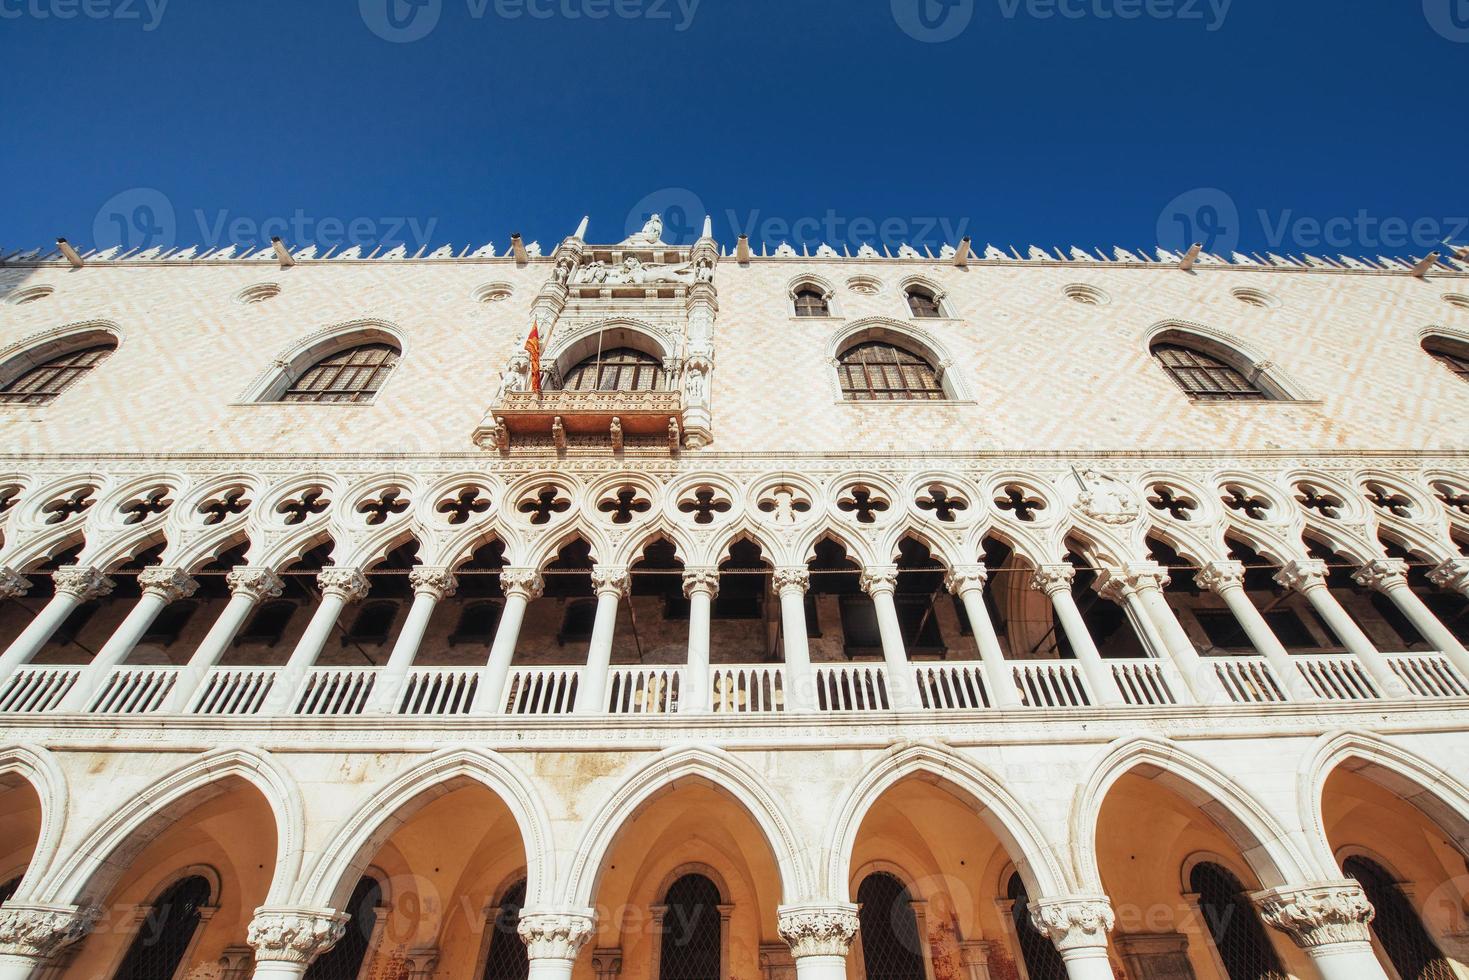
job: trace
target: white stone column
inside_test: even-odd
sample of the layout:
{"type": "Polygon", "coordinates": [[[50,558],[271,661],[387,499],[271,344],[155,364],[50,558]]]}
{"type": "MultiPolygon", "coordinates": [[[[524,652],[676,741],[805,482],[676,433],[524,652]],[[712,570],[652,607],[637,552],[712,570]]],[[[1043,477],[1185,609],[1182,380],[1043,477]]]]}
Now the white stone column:
{"type": "Polygon", "coordinates": [[[1076,569],[1069,564],[1061,563],[1038,567],[1031,586],[1043,592],[1051,599],[1058,618],[1093,693],[1101,705],[1121,705],[1124,700],[1110,670],[1101,657],[1091,637],[1071,591],[1076,569]]]}
{"type": "Polygon", "coordinates": [[[1385,980],[1386,975],[1373,950],[1369,924],[1376,913],[1357,882],[1346,880],[1276,888],[1252,896],[1265,922],[1289,935],[1295,943],[1309,955],[1324,980],[1385,980]]]}
{"type": "Polygon", "coordinates": [[[137,577],[142,596],[90,662],[59,706],[59,710],[65,712],[83,712],[117,666],[126,660],[162,611],[168,604],[193,595],[199,584],[180,568],[154,567],[143,570],[137,577]]]}
{"type": "Polygon", "coordinates": [[[594,910],[566,911],[546,911],[526,909],[519,916],[518,933],[526,945],[529,962],[528,980],[570,980],[575,962],[583,946],[595,934],[594,910]]]}
{"type": "Polygon", "coordinates": [[[997,708],[1011,708],[1021,704],[1018,690],[1001,648],[995,628],[984,600],[984,590],[987,580],[987,570],[984,565],[954,566],[947,574],[945,584],[948,591],[960,598],[965,610],[984,670],[992,704],[997,708]]]}
{"type": "Polygon", "coordinates": [[[0,656],[0,682],[4,681],[20,667],[29,663],[51,639],[75,609],[84,602],[110,594],[116,584],[99,569],[79,566],[69,566],[55,570],[53,574],[54,595],[43,609],[0,656]]]}
{"type": "Polygon", "coordinates": [[[88,934],[100,913],[100,909],[61,905],[30,905],[11,902],[0,910],[0,980],[31,980],[39,975],[53,957],[88,934]]]}
{"type": "Polygon", "coordinates": [[[1441,564],[1428,573],[1429,580],[1438,587],[1458,592],[1469,598],[1469,557],[1445,559],[1441,564]]]}
{"type": "Polygon", "coordinates": [[[501,572],[500,583],[505,599],[486,664],[480,675],[473,712],[478,715],[490,715],[503,713],[505,688],[512,667],[519,636],[528,604],[543,595],[544,582],[537,569],[506,567],[501,572]]]}
{"type": "Polygon", "coordinates": [[[1327,570],[1326,563],[1320,560],[1298,560],[1290,563],[1275,576],[1275,580],[1283,587],[1303,594],[1352,656],[1356,657],[1372,677],[1385,697],[1409,697],[1408,690],[1370,640],[1331,593],[1326,583],[1327,570]]]}
{"type": "Polygon", "coordinates": [[[1266,658],[1280,683],[1294,700],[1314,700],[1318,697],[1297,668],[1289,653],[1273,632],[1263,615],[1250,599],[1244,587],[1245,565],[1236,561],[1214,561],[1205,565],[1195,576],[1195,583],[1202,589],[1213,592],[1222,598],[1258,654],[1266,658]]]}
{"type": "Polygon", "coordinates": [[[1107,896],[1066,896],[1058,898],[1034,900],[1029,907],[1032,923],[1039,932],[1053,942],[1062,957],[1069,980],[1113,980],[1114,975],[1108,954],[1108,935],[1116,920],[1107,896]]]}
{"type": "Polygon", "coordinates": [[[816,677],[810,659],[805,610],[805,597],[810,585],[810,573],[806,566],[783,566],[775,569],[772,580],[773,587],[779,599],[784,649],[785,683],[787,710],[814,710],[818,702],[816,677]]]}
{"type": "Polygon", "coordinates": [[[375,680],[369,713],[392,714],[397,711],[408,677],[437,603],[456,594],[458,583],[450,568],[419,566],[409,572],[409,582],[414,594],[413,602],[393,646],[388,661],[375,680]]]}
{"type": "Polygon", "coordinates": [[[689,602],[689,631],[687,665],[688,672],[680,700],[679,713],[701,713],[709,711],[711,706],[711,664],[710,635],[712,603],[719,591],[719,573],[717,567],[686,568],[683,578],[683,592],[689,602]]]}
{"type": "Polygon", "coordinates": [[[265,599],[280,597],[284,588],[283,582],[271,569],[262,567],[240,566],[230,571],[226,577],[231,593],[230,600],[180,675],[163,709],[164,713],[182,713],[188,710],[195,695],[227,650],[256,607],[265,599]]]}
{"type": "Polygon", "coordinates": [[[272,688],[266,714],[289,715],[294,711],[309,670],[316,662],[330,637],[345,606],[366,597],[370,586],[361,570],[353,568],[329,567],[318,573],[317,581],[322,597],[309,623],[272,688]]]}
{"type": "Polygon", "coordinates": [[[871,597],[875,607],[887,677],[887,685],[893,708],[901,709],[915,706],[915,675],[907,656],[895,601],[898,570],[896,566],[872,566],[864,569],[860,580],[862,589],[871,597]]]}
{"type": "Polygon", "coordinates": [[[344,936],[349,916],[329,910],[263,907],[257,910],[249,927],[247,941],[255,952],[254,980],[300,980],[315,959],[332,948],[344,936]]]}
{"type": "Polygon", "coordinates": [[[1136,590],[1149,617],[1160,633],[1165,649],[1197,702],[1207,704],[1227,700],[1221,685],[1213,670],[1199,654],[1178,620],[1163,591],[1170,579],[1166,569],[1156,562],[1130,563],[1125,570],[1127,584],[1136,590]]]}
{"type": "Polygon", "coordinates": [[[1123,608],[1148,656],[1158,663],[1176,700],[1183,704],[1194,703],[1198,701],[1175,661],[1159,628],[1147,606],[1135,580],[1124,572],[1108,569],[1099,576],[1094,586],[1098,594],[1123,608]]]}
{"type": "Polygon", "coordinates": [[[858,906],[848,903],[814,903],[778,907],[778,934],[790,947],[795,962],[797,980],[845,980],[847,956],[859,928],[858,906]]]}
{"type": "Polygon", "coordinates": [[[607,712],[607,689],[619,603],[629,594],[630,580],[628,568],[621,566],[599,566],[592,570],[592,583],[597,596],[596,615],[585,668],[575,710],[579,714],[602,714],[607,712]]]}
{"type": "Polygon", "coordinates": [[[1364,587],[1381,592],[1387,596],[1409,620],[1420,634],[1432,647],[1448,656],[1465,676],[1469,679],[1469,653],[1458,639],[1437,618],[1410,587],[1407,579],[1408,563],[1397,559],[1378,559],[1371,562],[1354,574],[1354,580],[1364,587]]]}

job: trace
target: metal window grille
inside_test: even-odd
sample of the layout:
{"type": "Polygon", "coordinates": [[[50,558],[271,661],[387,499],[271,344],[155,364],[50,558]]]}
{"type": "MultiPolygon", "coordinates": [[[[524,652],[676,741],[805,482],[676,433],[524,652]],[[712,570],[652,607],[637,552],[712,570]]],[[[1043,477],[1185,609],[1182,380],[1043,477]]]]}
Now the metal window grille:
{"type": "Polygon", "coordinates": [[[74,351],[51,359],[24,372],[0,391],[0,404],[48,404],[112,354],[115,349],[115,344],[102,344],[74,351]]]}
{"type": "Polygon", "coordinates": [[[1469,381],[1469,348],[1460,347],[1438,339],[1434,338],[1424,342],[1423,349],[1447,367],[1462,380],[1469,381]]]}
{"type": "Polygon", "coordinates": [[[909,893],[901,881],[891,874],[877,872],[866,877],[858,888],[859,915],[863,962],[866,980],[924,980],[925,972],[921,942],[909,893]]]}
{"type": "Polygon", "coordinates": [[[570,391],[648,391],[665,389],[667,377],[661,360],[651,355],[629,348],[618,348],[601,353],[601,357],[592,357],[580,363],[567,372],[563,381],[564,389],[570,391]]]}
{"type": "Polygon", "coordinates": [[[1063,960],[1053,943],[1036,929],[1031,920],[1028,895],[1022,879],[1018,873],[1011,877],[1008,887],[1008,896],[1013,902],[1012,913],[1021,953],[1029,980],[1067,980],[1068,974],[1063,960]]]}
{"type": "Polygon", "coordinates": [[[683,876],[670,886],[665,899],[666,910],[662,925],[660,968],[660,980],[720,980],[721,940],[720,895],[715,885],[706,877],[696,874],[683,876]]]}
{"type": "Polygon", "coordinates": [[[1414,907],[1386,869],[1365,857],[1356,856],[1346,859],[1343,867],[1348,876],[1358,881],[1376,912],[1370,928],[1402,980],[1454,980],[1455,971],[1426,930],[1414,907]]]}
{"type": "Polygon", "coordinates": [[[493,934],[482,980],[526,980],[529,972],[528,954],[525,944],[518,933],[519,918],[526,898],[527,882],[521,881],[514,885],[502,898],[493,928],[493,934]]]}
{"type": "Polygon", "coordinates": [[[347,908],[350,917],[343,938],[334,946],[315,960],[307,971],[304,980],[357,980],[364,960],[368,954],[377,919],[376,910],[381,900],[381,886],[374,878],[363,876],[355,887],[347,908]]]}
{"type": "Polygon", "coordinates": [[[399,360],[399,352],[394,346],[383,343],[372,343],[357,346],[330,355],[317,362],[292,383],[282,398],[287,402],[352,403],[369,401],[382,386],[399,360]]]}
{"type": "Polygon", "coordinates": [[[919,318],[942,318],[942,313],[937,297],[931,292],[922,288],[916,287],[909,290],[907,294],[910,307],[913,316],[919,318]]]}
{"type": "Polygon", "coordinates": [[[1288,976],[1268,939],[1242,884],[1226,869],[1214,863],[1200,863],[1190,873],[1190,887],[1198,896],[1198,904],[1213,942],[1230,980],[1288,980],[1288,976]]]}
{"type": "Polygon", "coordinates": [[[1191,348],[1176,344],[1156,344],[1152,349],[1153,355],[1181,389],[1190,397],[1197,400],[1268,400],[1267,393],[1247,378],[1242,372],[1220,359],[1191,348]]]}
{"type": "Polygon", "coordinates": [[[830,315],[829,305],[821,292],[813,288],[804,288],[797,291],[795,297],[795,309],[797,317],[826,317],[830,315]]]}
{"type": "Polygon", "coordinates": [[[113,980],[172,980],[201,922],[200,908],[208,903],[210,896],[210,883],[202,876],[191,876],[182,879],[171,886],[162,894],[145,917],[113,980]]]}
{"type": "Polygon", "coordinates": [[[844,397],[849,400],[942,400],[946,397],[935,368],[925,359],[900,347],[881,342],[866,342],[850,348],[838,358],[840,378],[844,397]]]}

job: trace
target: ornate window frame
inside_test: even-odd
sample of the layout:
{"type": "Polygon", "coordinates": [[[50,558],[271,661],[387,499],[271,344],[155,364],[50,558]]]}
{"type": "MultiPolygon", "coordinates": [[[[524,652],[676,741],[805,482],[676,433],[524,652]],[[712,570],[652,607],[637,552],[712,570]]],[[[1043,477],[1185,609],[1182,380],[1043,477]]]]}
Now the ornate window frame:
{"type": "Polygon", "coordinates": [[[170,980],[183,976],[185,971],[191,964],[196,950],[214,915],[219,911],[223,886],[221,874],[210,864],[192,864],[177,869],[161,878],[149,891],[146,898],[133,908],[133,919],[121,932],[126,939],[114,950],[106,976],[115,976],[131,950],[132,944],[160,899],[173,887],[188,878],[201,877],[207,882],[209,889],[209,904],[199,907],[200,919],[170,980]]]}
{"type": "MultiPolygon", "coordinates": [[[[0,351],[0,388],[7,386],[28,372],[58,357],[107,342],[113,346],[109,359],[117,354],[123,346],[124,334],[116,323],[106,320],[89,320],[74,322],[30,335],[0,351]]],[[[0,411],[21,411],[32,412],[44,410],[67,393],[73,385],[46,403],[0,403],[0,411]]]]}
{"type": "Polygon", "coordinates": [[[1469,332],[1434,324],[1421,330],[1417,334],[1420,351],[1432,359],[1440,367],[1457,376],[1457,372],[1448,365],[1444,364],[1438,356],[1428,349],[1429,342],[1437,341],[1453,348],[1457,348],[1454,355],[1469,359],[1469,332]]]}
{"type": "Polygon", "coordinates": [[[668,387],[662,390],[678,390],[680,361],[677,342],[660,329],[645,321],[626,317],[615,317],[586,324],[556,339],[542,358],[543,370],[549,371],[558,382],[570,370],[585,360],[595,356],[599,348],[609,350],[624,347],[634,349],[662,360],[668,387]]]}
{"type": "Polygon", "coordinates": [[[870,317],[852,323],[834,333],[828,343],[825,354],[829,384],[833,399],[836,404],[861,407],[930,405],[942,407],[974,402],[968,386],[954,366],[954,358],[935,335],[911,322],[885,317],[870,317]],[[891,343],[923,356],[933,364],[945,396],[943,400],[911,399],[876,401],[852,401],[844,398],[840,370],[840,356],[853,346],[868,341],[891,343]]]}
{"type": "Polygon", "coordinates": [[[910,322],[957,320],[946,290],[931,278],[921,275],[911,275],[903,278],[898,284],[899,294],[902,300],[905,319],[910,322]],[[936,317],[918,317],[913,313],[910,302],[910,291],[915,288],[925,289],[932,294],[940,315],[936,317]]]}
{"type": "Polygon", "coordinates": [[[804,321],[836,320],[842,318],[838,308],[836,287],[824,278],[813,273],[806,273],[792,279],[787,286],[787,299],[789,314],[792,318],[804,321]],[[798,311],[796,305],[798,291],[807,288],[813,289],[821,293],[828,310],[824,316],[803,316],[798,311]]]}
{"type": "Polygon", "coordinates": [[[1240,372],[1267,395],[1262,399],[1233,401],[1218,404],[1241,405],[1314,403],[1320,401],[1276,363],[1267,352],[1250,342],[1232,333],[1187,320],[1169,319],[1158,323],[1149,328],[1142,337],[1143,348],[1153,370],[1162,370],[1172,386],[1192,404],[1213,405],[1217,403],[1188,397],[1160,364],[1153,350],[1154,345],[1171,341],[1195,348],[1203,353],[1218,358],[1240,372]]]}
{"type": "Polygon", "coordinates": [[[250,383],[235,404],[282,405],[313,407],[363,408],[373,405],[399,372],[408,349],[401,330],[384,319],[366,318],[331,325],[299,340],[287,349],[250,383]],[[398,350],[398,363],[371,398],[356,402],[287,402],[282,399],[291,384],[322,359],[347,349],[369,343],[388,343],[398,350]]]}

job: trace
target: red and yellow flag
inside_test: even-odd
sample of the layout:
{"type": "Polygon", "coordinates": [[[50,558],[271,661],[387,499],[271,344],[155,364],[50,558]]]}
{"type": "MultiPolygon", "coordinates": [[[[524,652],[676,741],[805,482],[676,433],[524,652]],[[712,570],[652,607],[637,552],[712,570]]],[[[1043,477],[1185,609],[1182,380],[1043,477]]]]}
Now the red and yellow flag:
{"type": "Polygon", "coordinates": [[[541,369],[540,361],[542,350],[541,339],[539,335],[538,323],[533,321],[532,327],[525,345],[525,349],[530,356],[531,386],[533,391],[538,394],[542,392],[541,369]]]}

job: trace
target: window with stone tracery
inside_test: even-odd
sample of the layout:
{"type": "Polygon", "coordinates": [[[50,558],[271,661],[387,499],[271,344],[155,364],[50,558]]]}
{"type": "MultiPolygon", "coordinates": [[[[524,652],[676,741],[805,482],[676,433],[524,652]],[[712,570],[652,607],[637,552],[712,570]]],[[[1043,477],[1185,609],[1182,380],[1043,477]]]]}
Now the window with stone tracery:
{"type": "Polygon", "coordinates": [[[587,359],[567,371],[563,379],[562,388],[568,391],[613,391],[626,392],[663,390],[667,388],[667,374],[662,359],[631,348],[616,348],[587,359]]]}
{"type": "Polygon", "coordinates": [[[795,312],[797,317],[830,317],[830,306],[822,291],[813,286],[805,286],[798,289],[795,293],[795,312]]]}
{"type": "Polygon", "coordinates": [[[315,362],[290,383],[281,400],[291,402],[336,403],[360,403],[370,401],[383,385],[398,362],[400,353],[395,346],[385,343],[370,343],[351,347],[331,354],[315,362]]]}
{"type": "Polygon", "coordinates": [[[1445,366],[1462,380],[1469,381],[1469,344],[1457,344],[1450,340],[1440,337],[1431,337],[1423,341],[1422,346],[1425,351],[1445,366]]]}
{"type": "Polygon", "coordinates": [[[858,888],[861,953],[866,980],[924,980],[926,973],[916,918],[907,888],[897,877],[884,871],[867,875],[858,888]]]}
{"type": "Polygon", "coordinates": [[[181,879],[165,890],[148,910],[122,962],[114,976],[114,980],[171,980],[177,972],[202,922],[201,909],[209,904],[211,888],[208,879],[195,875],[181,879]]]}
{"type": "Polygon", "coordinates": [[[907,349],[880,341],[868,341],[849,348],[838,357],[838,370],[844,398],[850,401],[914,400],[943,400],[947,397],[936,369],[927,359],[907,349]]]}
{"type": "Polygon", "coordinates": [[[1007,894],[1012,903],[1011,910],[1016,935],[1019,941],[1021,957],[1030,980],[1067,980],[1068,973],[1061,955],[1052,942],[1036,928],[1031,918],[1029,897],[1022,878],[1017,873],[1012,875],[1007,888],[1007,894]]]}
{"type": "Polygon", "coordinates": [[[721,980],[722,926],[720,909],[721,897],[718,889],[708,877],[691,873],[680,878],[669,887],[664,903],[666,910],[662,920],[659,980],[721,980]]]}
{"type": "Polygon", "coordinates": [[[115,351],[116,342],[107,342],[86,347],[57,356],[26,370],[0,387],[0,404],[47,405],[87,375],[115,351]]]}
{"type": "Polygon", "coordinates": [[[1270,400],[1273,396],[1238,368],[1218,357],[1199,349],[1175,342],[1160,342],[1152,345],[1152,355],[1184,393],[1194,400],[1270,400]]]}
{"type": "Polygon", "coordinates": [[[938,296],[931,290],[922,286],[913,286],[908,289],[906,294],[912,316],[919,318],[942,318],[943,314],[938,296]]]}
{"type": "Polygon", "coordinates": [[[520,914],[526,898],[527,883],[522,880],[511,887],[500,902],[493,925],[493,932],[487,957],[483,980],[525,980],[530,972],[526,946],[518,933],[520,914]]]}
{"type": "Polygon", "coordinates": [[[382,886],[374,877],[364,875],[355,887],[346,909],[350,917],[343,938],[329,950],[314,961],[306,972],[304,980],[357,980],[362,971],[362,965],[370,950],[377,923],[377,911],[382,899],[382,886]]]}
{"type": "Polygon", "coordinates": [[[1230,980],[1287,980],[1287,975],[1267,936],[1243,885],[1226,869],[1217,864],[1202,861],[1190,871],[1190,887],[1198,897],[1198,904],[1211,939],[1230,980]]]}
{"type": "Polygon", "coordinates": [[[1348,858],[1343,864],[1344,873],[1358,882],[1375,911],[1371,924],[1371,931],[1399,975],[1406,980],[1452,980],[1458,975],[1425,927],[1414,905],[1390,872],[1375,862],[1359,855],[1348,858]]]}

